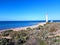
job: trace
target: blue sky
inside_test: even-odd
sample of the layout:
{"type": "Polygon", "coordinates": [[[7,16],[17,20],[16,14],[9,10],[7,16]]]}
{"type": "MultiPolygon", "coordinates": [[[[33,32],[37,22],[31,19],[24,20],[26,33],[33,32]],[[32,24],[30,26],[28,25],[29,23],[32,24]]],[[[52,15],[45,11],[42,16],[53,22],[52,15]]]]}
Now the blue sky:
{"type": "Polygon", "coordinates": [[[0,0],[0,21],[11,21],[15,20],[13,21],[18,20],[22,21],[23,19],[23,21],[26,20],[45,20],[45,16],[47,12],[48,13],[49,19],[50,20],[60,20],[60,0],[0,0]]]}

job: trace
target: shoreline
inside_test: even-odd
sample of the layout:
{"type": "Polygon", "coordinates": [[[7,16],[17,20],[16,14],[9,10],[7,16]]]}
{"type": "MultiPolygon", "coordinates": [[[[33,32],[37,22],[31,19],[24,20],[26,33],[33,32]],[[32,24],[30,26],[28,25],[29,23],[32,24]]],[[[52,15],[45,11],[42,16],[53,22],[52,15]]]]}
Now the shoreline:
{"type": "Polygon", "coordinates": [[[0,33],[2,31],[11,30],[15,31],[26,30],[28,28],[32,28],[30,29],[38,27],[39,25],[44,26],[42,25],[46,24],[46,22],[42,22],[35,25],[29,26],[22,27],[14,28],[6,29],[0,30],[0,33]]]}

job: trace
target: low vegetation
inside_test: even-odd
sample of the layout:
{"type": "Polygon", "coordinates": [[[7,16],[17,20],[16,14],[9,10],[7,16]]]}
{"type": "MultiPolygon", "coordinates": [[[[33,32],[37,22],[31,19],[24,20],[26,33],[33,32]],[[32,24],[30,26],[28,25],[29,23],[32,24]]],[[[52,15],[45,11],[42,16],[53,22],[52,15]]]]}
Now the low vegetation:
{"type": "Polygon", "coordinates": [[[60,45],[60,30],[59,32],[60,28],[60,23],[47,23],[43,26],[39,25],[39,26],[33,29],[30,28],[30,27],[25,30],[16,31],[10,30],[2,31],[0,34],[0,45],[60,45]]]}

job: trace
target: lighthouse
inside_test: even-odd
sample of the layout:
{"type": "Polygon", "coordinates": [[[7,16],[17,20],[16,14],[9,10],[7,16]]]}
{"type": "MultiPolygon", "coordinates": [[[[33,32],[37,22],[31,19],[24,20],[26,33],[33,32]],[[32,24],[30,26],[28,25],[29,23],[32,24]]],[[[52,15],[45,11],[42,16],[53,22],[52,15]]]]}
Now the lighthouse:
{"type": "Polygon", "coordinates": [[[48,14],[46,14],[46,24],[48,21],[48,14]]]}

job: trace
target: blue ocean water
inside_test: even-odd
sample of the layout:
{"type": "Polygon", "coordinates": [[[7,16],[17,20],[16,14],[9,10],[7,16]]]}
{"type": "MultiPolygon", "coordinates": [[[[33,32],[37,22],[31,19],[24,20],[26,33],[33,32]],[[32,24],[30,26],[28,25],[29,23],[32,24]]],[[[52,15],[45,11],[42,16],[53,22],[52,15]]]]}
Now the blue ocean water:
{"type": "MultiPolygon", "coordinates": [[[[0,30],[12,28],[16,28],[21,27],[29,26],[37,24],[41,22],[45,22],[45,20],[41,20],[43,21],[0,21],[0,30]]],[[[52,22],[60,22],[60,20],[55,20],[52,22]]],[[[50,20],[49,21],[50,23],[50,20]]]]}
{"type": "Polygon", "coordinates": [[[12,28],[15,28],[22,27],[34,25],[40,22],[38,21],[0,21],[0,30],[12,28]]]}

